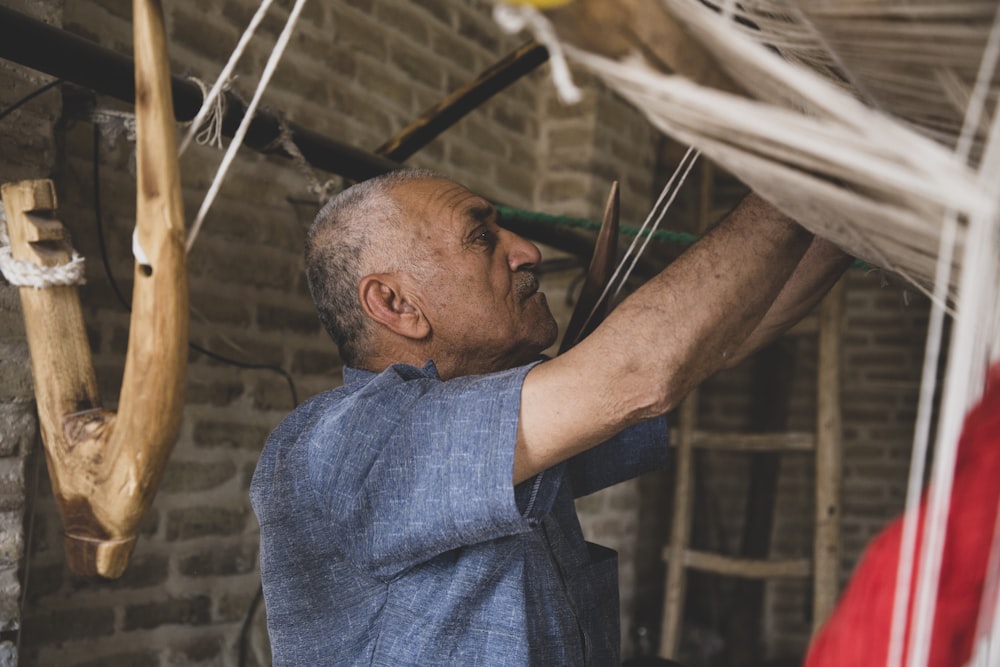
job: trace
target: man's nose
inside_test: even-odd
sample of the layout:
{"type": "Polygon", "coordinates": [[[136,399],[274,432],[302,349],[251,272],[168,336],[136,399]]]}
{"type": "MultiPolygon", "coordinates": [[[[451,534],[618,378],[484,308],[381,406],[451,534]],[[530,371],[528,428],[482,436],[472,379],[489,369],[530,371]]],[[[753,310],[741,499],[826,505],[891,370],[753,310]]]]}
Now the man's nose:
{"type": "Polygon", "coordinates": [[[501,230],[501,234],[506,236],[505,243],[506,241],[508,260],[511,270],[515,271],[534,268],[541,262],[541,254],[539,249],[533,243],[522,237],[514,233],[507,230],[501,230]]]}

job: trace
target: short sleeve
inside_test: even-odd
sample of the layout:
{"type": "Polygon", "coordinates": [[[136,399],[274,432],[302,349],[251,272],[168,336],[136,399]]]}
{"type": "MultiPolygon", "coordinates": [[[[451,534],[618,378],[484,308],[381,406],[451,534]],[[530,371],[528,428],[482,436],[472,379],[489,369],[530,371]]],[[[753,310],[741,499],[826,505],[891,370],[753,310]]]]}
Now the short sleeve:
{"type": "Polygon", "coordinates": [[[318,423],[310,445],[310,481],[317,499],[342,537],[345,552],[357,565],[385,578],[447,551],[529,530],[539,514],[547,511],[544,497],[551,483],[528,480],[515,498],[512,476],[522,383],[530,365],[492,374],[441,381],[430,364],[423,369],[397,364],[371,380],[318,423]]]}
{"type": "Polygon", "coordinates": [[[574,497],[581,497],[643,474],[664,468],[669,460],[668,431],[666,417],[662,416],[641,423],[624,430],[614,437],[592,449],[575,456],[567,462],[567,475],[572,486],[574,497]]]}

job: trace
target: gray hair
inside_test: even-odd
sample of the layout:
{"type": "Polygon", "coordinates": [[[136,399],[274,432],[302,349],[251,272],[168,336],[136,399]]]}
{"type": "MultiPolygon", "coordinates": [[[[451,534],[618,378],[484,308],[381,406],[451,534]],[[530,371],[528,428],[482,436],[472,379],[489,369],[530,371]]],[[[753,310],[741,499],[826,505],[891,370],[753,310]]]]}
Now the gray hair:
{"type": "Polygon", "coordinates": [[[404,213],[393,196],[393,191],[403,184],[440,176],[428,170],[405,168],[381,175],[348,188],[333,198],[320,210],[308,232],[305,245],[305,266],[309,289],[317,309],[320,321],[339,349],[344,363],[350,366],[363,367],[366,360],[366,349],[371,332],[370,323],[361,307],[358,295],[358,287],[362,278],[375,271],[391,271],[389,264],[400,260],[397,253],[390,253],[385,246],[386,231],[400,228],[404,213]],[[373,267],[375,261],[384,266],[373,267]]]}

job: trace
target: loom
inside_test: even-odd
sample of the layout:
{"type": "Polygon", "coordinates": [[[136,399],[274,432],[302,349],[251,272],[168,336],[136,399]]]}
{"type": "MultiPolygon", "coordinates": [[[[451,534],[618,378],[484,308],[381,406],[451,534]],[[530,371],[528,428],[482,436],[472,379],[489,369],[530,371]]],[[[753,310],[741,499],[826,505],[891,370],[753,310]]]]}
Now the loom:
{"type": "MultiPolygon", "coordinates": [[[[878,640],[861,631],[866,617],[856,620],[854,642],[872,641],[878,664],[906,665],[998,664],[996,593],[985,596],[979,625],[964,651],[931,652],[937,594],[945,595],[950,573],[940,571],[962,419],[984,392],[989,364],[1000,357],[1000,222],[997,193],[1000,162],[997,59],[1000,48],[1000,9],[995,2],[947,2],[924,0],[896,4],[869,0],[759,0],[707,3],[696,0],[578,0],[549,9],[531,0],[516,0],[498,8],[498,20],[510,29],[528,28],[557,56],[592,74],[631,101],[662,131],[704,153],[809,229],[884,270],[897,274],[931,296],[933,303],[906,515],[896,529],[900,559],[885,571],[897,580],[890,631],[878,640]],[[931,483],[922,502],[920,489],[929,441],[936,368],[945,313],[954,317],[931,483]]],[[[962,527],[993,535],[996,497],[986,492],[982,525],[962,527]]],[[[996,442],[995,424],[984,427],[989,441],[962,455],[983,457],[996,442]]],[[[996,536],[981,544],[977,567],[986,570],[987,551],[998,552],[996,536]]],[[[556,76],[555,83],[565,100],[574,96],[572,81],[556,76]]],[[[997,409],[995,386],[977,414],[997,409]]],[[[968,623],[980,610],[972,603],[954,623],[968,623]]],[[[816,650],[811,664],[840,664],[818,658],[816,650]]],[[[839,633],[840,641],[852,641],[852,633],[839,633]]]]}

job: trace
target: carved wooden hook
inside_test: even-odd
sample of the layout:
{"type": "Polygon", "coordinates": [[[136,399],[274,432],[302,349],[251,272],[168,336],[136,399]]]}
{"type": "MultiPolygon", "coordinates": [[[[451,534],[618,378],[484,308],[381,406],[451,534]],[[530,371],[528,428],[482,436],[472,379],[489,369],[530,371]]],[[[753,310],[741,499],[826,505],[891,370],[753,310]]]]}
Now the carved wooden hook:
{"type": "MultiPolygon", "coordinates": [[[[135,265],[130,336],[117,414],[101,408],[77,290],[71,286],[20,289],[31,358],[40,423],[52,485],[63,518],[68,565],[77,574],[117,578],[124,572],[136,541],[136,526],[151,504],[178,432],[182,410],[188,338],[188,298],[184,225],[171,90],[162,13],[157,0],[134,0],[137,145],[137,209],[136,240],[145,258],[135,265]]],[[[48,267],[66,262],[71,254],[64,227],[50,216],[57,205],[51,181],[27,181],[2,186],[13,257],[48,267]]]]}

